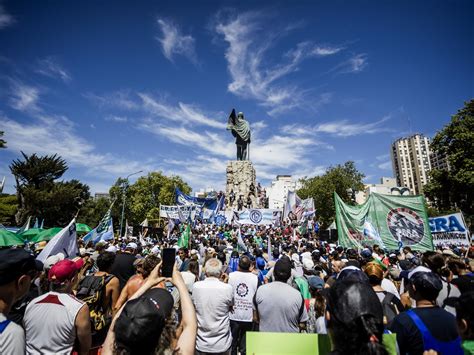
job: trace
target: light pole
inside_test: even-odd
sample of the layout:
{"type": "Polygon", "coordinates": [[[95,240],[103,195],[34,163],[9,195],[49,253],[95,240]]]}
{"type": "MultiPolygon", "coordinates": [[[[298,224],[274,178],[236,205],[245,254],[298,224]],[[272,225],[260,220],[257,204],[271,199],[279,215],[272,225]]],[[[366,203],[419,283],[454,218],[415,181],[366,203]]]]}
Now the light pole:
{"type": "MultiPolygon", "coordinates": [[[[126,197],[126,193],[127,185],[125,185],[123,189],[123,194],[122,209],[120,225],[120,239],[122,236],[122,229],[123,225],[124,213],[126,197]]],[[[128,178],[132,176],[142,172],[142,170],[135,172],[128,175],[125,179],[126,182],[128,182],[128,178]]]]}

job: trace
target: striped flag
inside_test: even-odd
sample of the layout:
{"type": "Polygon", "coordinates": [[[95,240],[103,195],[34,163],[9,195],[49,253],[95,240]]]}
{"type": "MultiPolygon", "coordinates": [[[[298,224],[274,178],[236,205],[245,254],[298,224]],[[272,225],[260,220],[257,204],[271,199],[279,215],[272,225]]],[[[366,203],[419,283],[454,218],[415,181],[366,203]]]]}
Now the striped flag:
{"type": "Polygon", "coordinates": [[[99,242],[99,241],[103,241],[110,240],[114,238],[113,231],[113,226],[111,214],[111,210],[115,200],[114,200],[110,206],[108,211],[103,217],[96,228],[95,228],[83,237],[83,240],[85,243],[92,242],[95,244],[99,242]]]}
{"type": "Polygon", "coordinates": [[[178,241],[178,246],[181,248],[188,248],[189,246],[189,244],[191,232],[190,224],[187,224],[178,241]]]}
{"type": "Polygon", "coordinates": [[[60,231],[51,239],[43,250],[39,254],[36,259],[42,262],[44,262],[49,256],[58,254],[59,253],[63,253],[66,258],[74,258],[78,254],[76,227],[76,222],[75,217],[69,224],[60,231]]]}
{"type": "Polygon", "coordinates": [[[242,238],[241,231],[240,227],[238,230],[237,239],[238,247],[242,248],[244,251],[245,252],[247,251],[247,247],[244,242],[242,238]]]}

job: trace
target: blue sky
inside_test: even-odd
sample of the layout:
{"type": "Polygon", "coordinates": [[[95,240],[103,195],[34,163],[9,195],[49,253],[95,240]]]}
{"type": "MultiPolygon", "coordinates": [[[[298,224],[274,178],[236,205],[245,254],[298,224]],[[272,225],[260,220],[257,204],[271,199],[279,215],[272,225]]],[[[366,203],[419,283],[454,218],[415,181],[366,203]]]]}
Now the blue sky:
{"type": "Polygon", "coordinates": [[[474,27],[471,22],[474,5],[473,1],[278,1],[204,2],[112,1],[16,1],[0,1],[0,130],[4,130],[9,149],[0,151],[0,175],[7,175],[6,192],[14,192],[14,182],[7,166],[21,153],[60,154],[71,166],[64,178],[77,178],[89,184],[92,192],[106,191],[117,178],[139,170],[181,175],[195,190],[210,186],[219,189],[224,187],[226,162],[235,157],[235,143],[225,126],[232,107],[244,112],[251,125],[253,137],[250,152],[259,179],[265,186],[278,174],[292,174],[298,177],[320,175],[328,166],[354,160],[369,182],[377,182],[381,176],[392,176],[389,148],[394,139],[415,131],[431,136],[448,122],[452,114],[474,95],[474,27]]]}

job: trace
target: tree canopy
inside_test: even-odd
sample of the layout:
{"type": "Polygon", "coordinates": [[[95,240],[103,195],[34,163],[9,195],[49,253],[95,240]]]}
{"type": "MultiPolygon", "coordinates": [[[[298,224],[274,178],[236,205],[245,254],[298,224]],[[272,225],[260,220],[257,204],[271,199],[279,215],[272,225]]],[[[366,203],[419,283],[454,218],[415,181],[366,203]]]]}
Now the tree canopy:
{"type": "Polygon", "coordinates": [[[6,141],[3,139],[2,138],[4,134],[4,131],[0,131],[0,148],[6,148],[6,141]]]}
{"type": "Polygon", "coordinates": [[[305,178],[301,180],[302,187],[297,192],[299,197],[304,198],[313,197],[315,205],[316,213],[317,217],[322,224],[323,229],[327,227],[331,224],[335,217],[335,207],[333,193],[336,192],[346,203],[353,203],[351,197],[347,192],[349,188],[357,191],[361,191],[365,188],[362,181],[364,174],[358,171],[354,162],[348,161],[342,165],[338,165],[328,168],[323,175],[309,178],[305,178]]]}
{"type": "Polygon", "coordinates": [[[448,211],[456,209],[463,211],[466,216],[472,220],[474,217],[474,205],[472,202],[474,198],[474,99],[465,103],[465,106],[452,116],[450,123],[437,133],[432,142],[431,146],[432,150],[445,155],[449,161],[450,170],[443,170],[433,169],[430,173],[430,181],[424,188],[425,193],[435,207],[442,211],[448,211]]]}

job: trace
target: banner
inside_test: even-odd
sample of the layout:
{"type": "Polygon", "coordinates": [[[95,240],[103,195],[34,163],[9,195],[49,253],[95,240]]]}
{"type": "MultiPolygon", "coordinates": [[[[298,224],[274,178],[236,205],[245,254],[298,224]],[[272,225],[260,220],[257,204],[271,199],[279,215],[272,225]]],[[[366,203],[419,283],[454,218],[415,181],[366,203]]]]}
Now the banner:
{"type": "Polygon", "coordinates": [[[222,198],[219,202],[216,197],[199,198],[187,195],[182,192],[177,188],[175,189],[176,197],[176,201],[177,205],[186,206],[197,206],[197,213],[201,219],[207,219],[211,218],[216,211],[223,208],[223,204],[224,200],[222,198]]]}
{"type": "Polygon", "coordinates": [[[283,215],[283,219],[285,220],[289,217],[290,213],[294,215],[293,217],[299,222],[303,218],[309,217],[314,215],[315,211],[314,202],[313,198],[302,199],[293,191],[288,191],[285,205],[283,215]]]}
{"type": "Polygon", "coordinates": [[[44,263],[44,262],[49,256],[58,254],[59,253],[63,253],[66,258],[75,258],[78,252],[76,228],[75,221],[75,217],[69,225],[60,230],[48,243],[45,247],[36,258],[38,260],[44,263]]]}
{"type": "Polygon", "coordinates": [[[372,193],[364,204],[354,206],[345,204],[335,192],[336,219],[339,243],[341,246],[361,249],[367,245],[377,244],[389,250],[395,250],[409,245],[412,249],[422,251],[433,250],[433,243],[423,197],[419,196],[395,196],[372,193]]]}
{"type": "Polygon", "coordinates": [[[189,220],[189,219],[194,220],[196,214],[199,207],[195,205],[182,206],[164,205],[160,205],[160,217],[165,218],[180,219],[178,220],[184,219],[184,221],[189,220]]]}
{"type": "Polygon", "coordinates": [[[470,243],[470,236],[468,228],[466,227],[462,213],[456,213],[449,215],[429,218],[429,224],[433,240],[435,246],[449,245],[464,246],[469,247],[470,243]]]}
{"type": "Polygon", "coordinates": [[[280,216],[280,211],[272,209],[250,209],[240,212],[235,212],[236,218],[236,222],[240,224],[265,225],[274,225],[280,216]]]}

